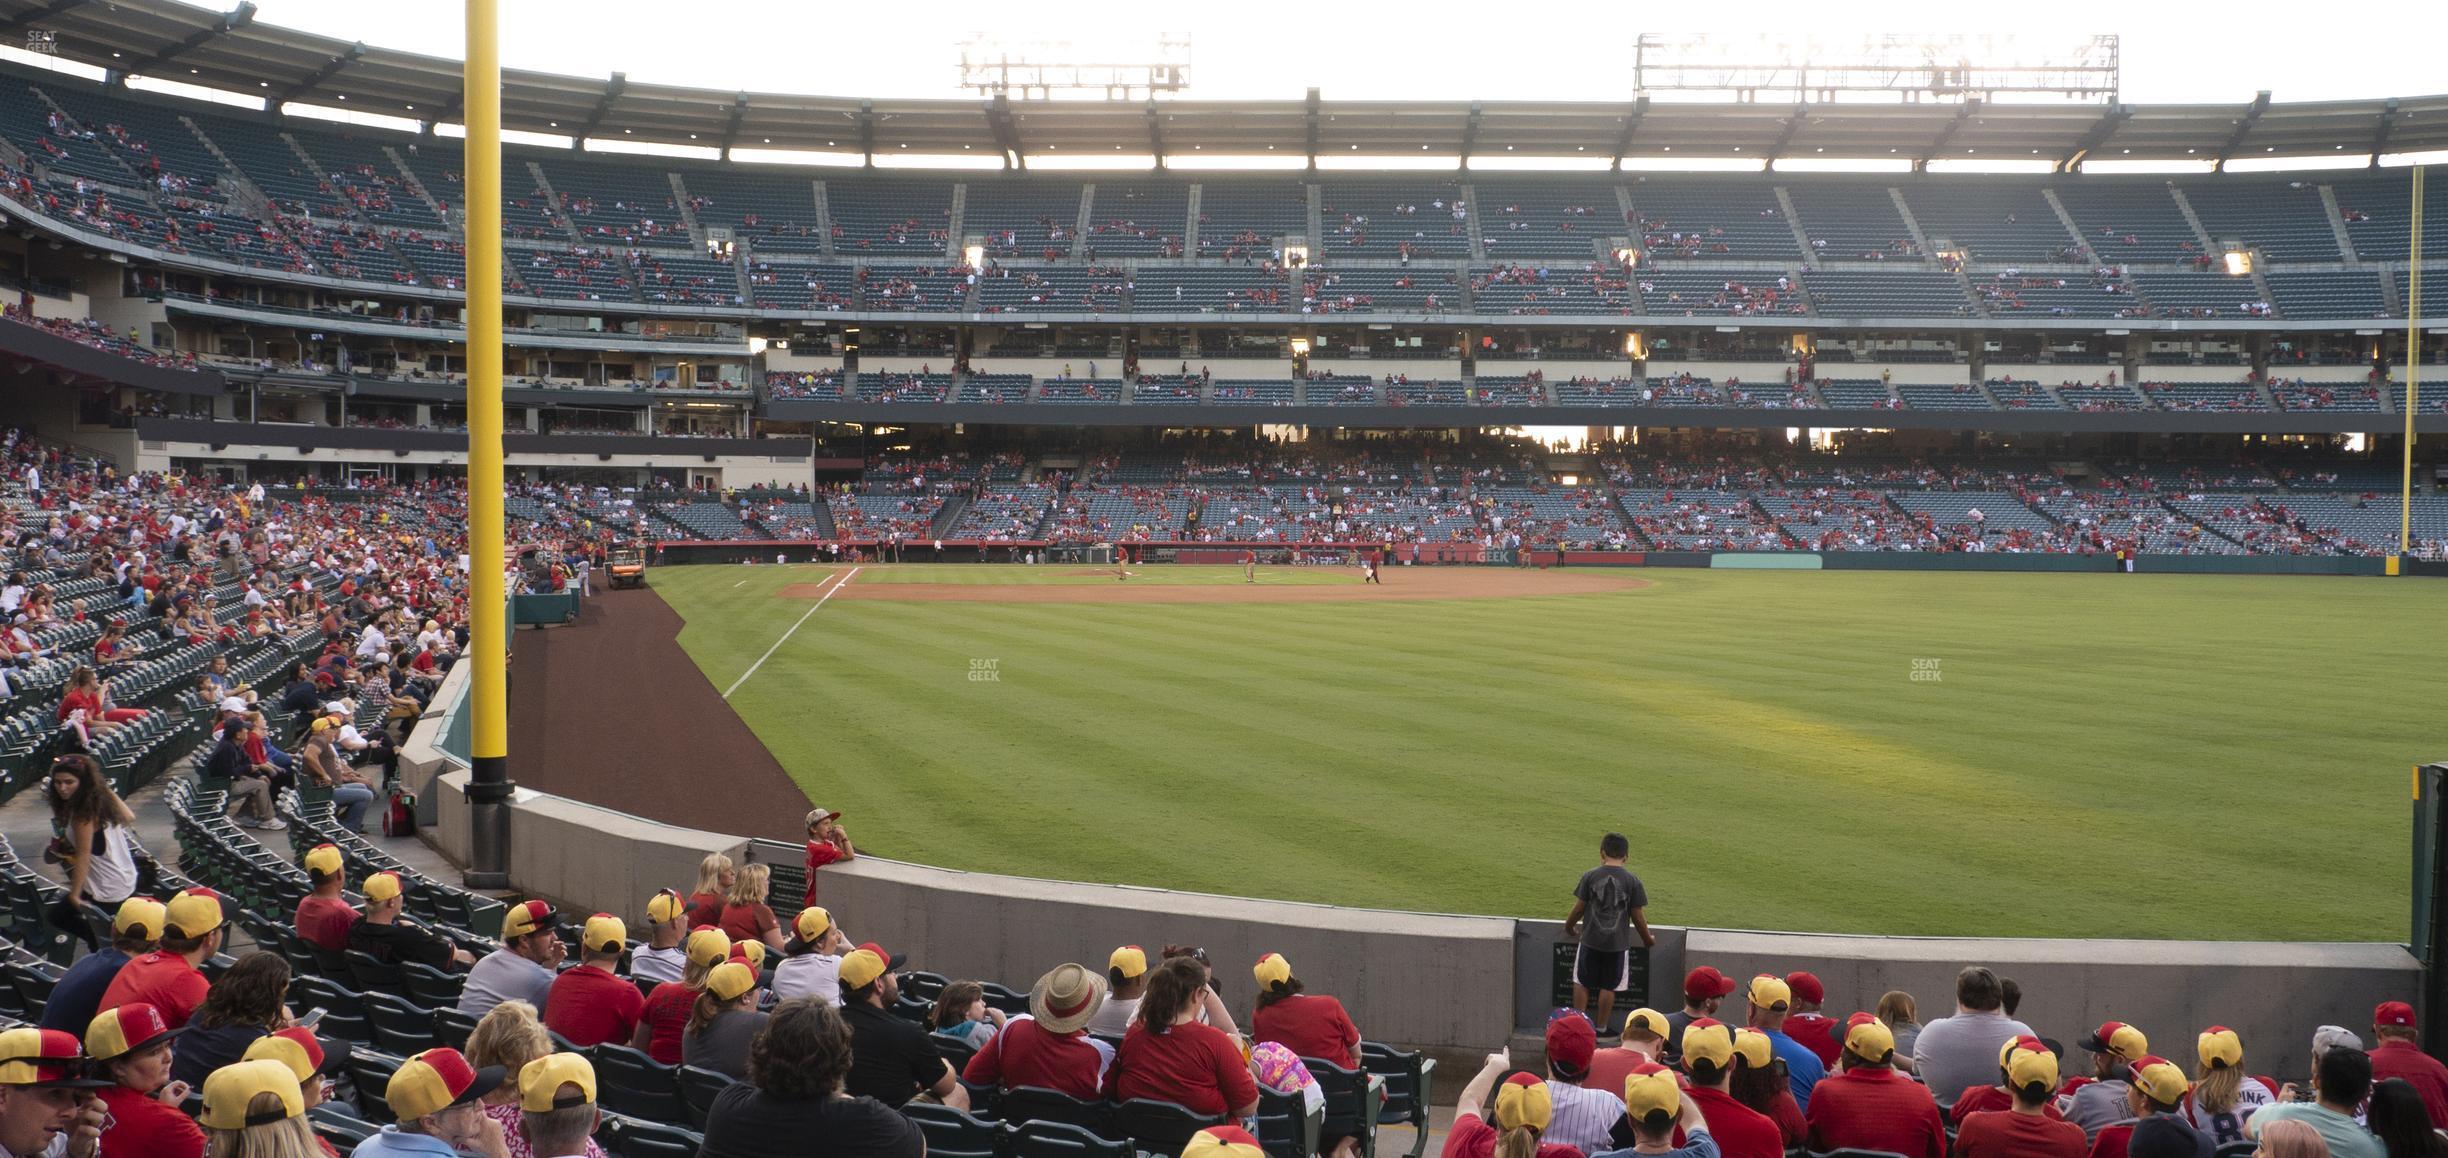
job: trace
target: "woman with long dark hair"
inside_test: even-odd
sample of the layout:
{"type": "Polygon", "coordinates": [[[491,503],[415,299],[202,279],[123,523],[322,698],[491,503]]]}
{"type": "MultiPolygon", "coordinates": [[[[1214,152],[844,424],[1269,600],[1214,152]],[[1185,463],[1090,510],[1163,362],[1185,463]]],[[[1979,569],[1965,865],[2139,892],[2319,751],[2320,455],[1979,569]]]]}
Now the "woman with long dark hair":
{"type": "Polygon", "coordinates": [[[1276,1042],[1291,1048],[1298,1057],[1323,1059],[1350,1070],[1361,1067],[1360,1044],[1363,1037],[1339,1002],[1331,996],[1305,994],[1303,985],[1280,954],[1270,953],[1260,958],[1252,971],[1259,988],[1252,1020],[1252,1041],[1276,1042]]]}
{"type": "Polygon", "coordinates": [[[1791,1087],[1783,1061],[1775,1058],[1772,1045],[1765,1035],[1743,1027],[1735,1033],[1736,1060],[1728,1091],[1737,1101],[1777,1122],[1787,1150],[1804,1145],[1808,1127],[1791,1087]]]}
{"type": "Polygon", "coordinates": [[[255,1040],[293,1023],[284,999],[292,977],[288,962],[277,953],[257,951],[242,958],[212,984],[202,1004],[198,1006],[177,1049],[172,1076],[198,1087],[215,1068],[239,1061],[255,1040]]]}
{"type": "Polygon", "coordinates": [[[55,758],[47,786],[54,824],[62,836],[54,848],[66,872],[70,898],[113,910],[135,892],[139,880],[130,833],[134,818],[130,809],[115,793],[92,756],[74,753],[55,758]]]}
{"type": "Polygon", "coordinates": [[[1148,1098],[1179,1103],[1202,1115],[1246,1117],[1256,1111],[1256,1085],[1233,1036],[1197,1021],[1206,985],[1206,967],[1190,957],[1175,957],[1155,969],[1138,1015],[1114,1057],[1112,1082],[1117,1100],[1148,1098]]]}
{"type": "Polygon", "coordinates": [[[2375,1084],[2371,1090],[2367,1116],[2368,1128],[2383,1144],[2389,1158],[2448,1158],[2448,1142],[2435,1131],[2420,1093],[2404,1078],[2390,1078],[2375,1084]]]}

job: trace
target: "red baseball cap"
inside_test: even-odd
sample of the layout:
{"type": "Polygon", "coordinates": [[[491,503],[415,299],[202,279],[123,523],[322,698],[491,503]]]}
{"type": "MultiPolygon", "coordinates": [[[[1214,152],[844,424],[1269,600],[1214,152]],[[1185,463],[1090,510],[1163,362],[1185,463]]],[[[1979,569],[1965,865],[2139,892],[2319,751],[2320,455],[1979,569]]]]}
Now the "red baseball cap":
{"type": "Polygon", "coordinates": [[[1687,998],[1701,1000],[1724,997],[1734,991],[1737,985],[1735,981],[1709,966],[1702,966],[1688,972],[1684,985],[1684,993],[1687,998]]]}
{"type": "Polygon", "coordinates": [[[2376,1008],[2373,1017],[2373,1024],[2377,1026],[2412,1028],[2416,1025],[2414,1012],[2409,1003],[2392,1001],[2380,1003],[2376,1008]]]}
{"type": "Polygon", "coordinates": [[[1814,975],[1806,971],[1798,971],[1788,975],[1785,980],[1796,1001],[1817,1004],[1824,1002],[1825,994],[1823,983],[1814,975]]]}
{"type": "Polygon", "coordinates": [[[1586,1073],[1591,1062],[1596,1047],[1594,1026],[1585,1018],[1580,1016],[1566,1016],[1549,1021],[1545,1035],[1546,1052],[1549,1062],[1561,1073],[1576,1075],[1586,1073]]]}

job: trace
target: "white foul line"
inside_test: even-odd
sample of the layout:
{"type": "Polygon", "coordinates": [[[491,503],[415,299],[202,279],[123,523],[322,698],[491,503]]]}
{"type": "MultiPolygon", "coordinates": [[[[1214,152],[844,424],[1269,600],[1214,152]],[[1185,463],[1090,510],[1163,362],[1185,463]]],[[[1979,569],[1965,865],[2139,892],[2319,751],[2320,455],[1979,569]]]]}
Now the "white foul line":
{"type": "MultiPolygon", "coordinates": [[[[810,617],[857,574],[860,568],[855,567],[822,596],[766,652],[723,693],[723,698],[727,700],[742,685],[759,670],[762,666],[799,628],[810,617]]],[[[817,582],[820,586],[832,577],[829,575],[817,582]]]]}

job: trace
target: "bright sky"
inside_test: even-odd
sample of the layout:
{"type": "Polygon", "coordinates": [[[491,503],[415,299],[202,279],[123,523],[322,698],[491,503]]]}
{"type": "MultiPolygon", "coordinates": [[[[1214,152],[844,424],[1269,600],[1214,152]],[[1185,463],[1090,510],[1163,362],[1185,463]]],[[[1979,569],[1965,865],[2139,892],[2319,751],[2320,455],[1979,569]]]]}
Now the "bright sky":
{"type": "MultiPolygon", "coordinates": [[[[507,0],[502,5],[504,66],[601,78],[621,70],[634,82],[872,97],[958,97],[958,42],[973,32],[1019,41],[1085,38],[1150,41],[1160,33],[1187,32],[1194,42],[1193,99],[1296,99],[1314,85],[1329,99],[1623,101],[1631,90],[1630,45],[1638,32],[1781,33],[1849,41],[1866,31],[2020,33],[2030,40],[2111,32],[2122,35],[2125,100],[2148,103],[2245,103],[2264,88],[2288,102],[2432,94],[2448,90],[2448,59],[2429,38],[2395,34],[2386,7],[2328,20],[2299,9],[2251,3],[2206,9],[2122,0],[2060,0],[1968,17],[1961,0],[1905,0],[1874,5],[1748,0],[1735,27],[1659,23],[1637,5],[1576,0],[1545,5],[1406,3],[1397,5],[1253,0],[1206,4],[1073,0],[1047,4],[938,0],[917,6],[701,0],[682,6],[644,0],[507,0]]],[[[462,7],[448,0],[258,0],[258,21],[454,59],[463,46],[462,7]]]]}

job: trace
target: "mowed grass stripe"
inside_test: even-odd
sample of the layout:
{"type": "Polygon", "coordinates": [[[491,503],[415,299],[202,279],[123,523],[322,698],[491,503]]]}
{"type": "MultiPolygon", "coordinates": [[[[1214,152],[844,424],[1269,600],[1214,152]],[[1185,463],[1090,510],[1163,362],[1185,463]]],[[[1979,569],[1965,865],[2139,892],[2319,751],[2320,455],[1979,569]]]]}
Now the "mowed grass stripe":
{"type": "MultiPolygon", "coordinates": [[[[1546,914],[1605,827],[1631,832],[1664,921],[1895,932],[2398,938],[2404,924],[2404,769],[2434,738],[2420,681],[2428,625],[2443,608],[2439,586],[2325,579],[1859,573],[1757,574],[1667,571],[1645,591],[1524,600],[1266,605],[922,604],[836,599],[783,648],[734,701],[785,765],[829,805],[860,810],[859,836],[877,851],[946,865],[1393,907],[1546,914]],[[999,660],[998,683],[969,683],[969,660],[999,660]],[[1939,683],[1909,682],[1913,658],[1939,659],[1939,683]]],[[[653,580],[690,622],[682,640],[712,676],[740,669],[806,606],[773,594],[822,570],[676,567],[653,580]]],[[[1037,580],[1031,569],[945,565],[965,582],[1037,580]]],[[[1237,569],[1149,569],[1149,574],[1238,582],[1237,569]]]]}

